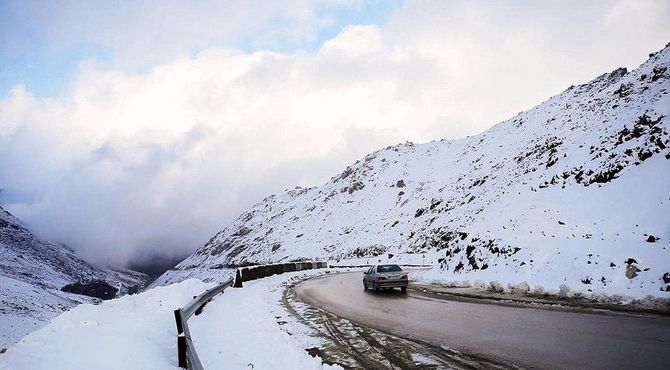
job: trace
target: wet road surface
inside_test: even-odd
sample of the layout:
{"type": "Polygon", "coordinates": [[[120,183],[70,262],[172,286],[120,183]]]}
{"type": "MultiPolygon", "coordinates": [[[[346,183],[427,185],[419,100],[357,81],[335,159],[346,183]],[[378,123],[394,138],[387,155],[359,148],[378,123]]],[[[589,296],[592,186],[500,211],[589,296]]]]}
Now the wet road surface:
{"type": "Polygon", "coordinates": [[[670,369],[670,317],[664,317],[598,313],[588,313],[506,306],[486,303],[465,302],[411,292],[403,294],[398,291],[374,293],[363,291],[361,272],[331,274],[307,280],[297,285],[294,291],[301,300],[354,322],[397,335],[485,357],[512,365],[528,368],[567,369],[670,369]]]}

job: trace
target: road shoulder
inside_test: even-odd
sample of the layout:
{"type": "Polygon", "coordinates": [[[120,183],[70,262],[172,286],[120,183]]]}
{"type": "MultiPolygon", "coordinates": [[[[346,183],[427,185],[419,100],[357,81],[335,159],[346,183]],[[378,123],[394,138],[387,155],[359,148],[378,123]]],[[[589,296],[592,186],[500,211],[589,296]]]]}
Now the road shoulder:
{"type": "Polygon", "coordinates": [[[449,287],[443,285],[412,282],[408,288],[415,293],[427,297],[486,304],[494,304],[515,307],[528,307],[551,310],[555,310],[613,315],[633,315],[670,316],[670,299],[660,299],[648,302],[633,301],[627,304],[594,301],[578,297],[561,297],[554,295],[543,295],[529,294],[525,295],[503,292],[497,292],[472,288],[449,287]]]}

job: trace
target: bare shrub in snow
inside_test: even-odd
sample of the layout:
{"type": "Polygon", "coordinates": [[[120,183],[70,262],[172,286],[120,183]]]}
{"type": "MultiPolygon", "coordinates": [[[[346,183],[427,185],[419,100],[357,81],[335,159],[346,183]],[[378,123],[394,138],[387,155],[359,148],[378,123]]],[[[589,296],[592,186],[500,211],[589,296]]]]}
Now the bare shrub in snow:
{"type": "Polygon", "coordinates": [[[504,292],[504,289],[501,283],[497,281],[491,281],[489,287],[489,291],[500,293],[504,292]]]}
{"type": "Polygon", "coordinates": [[[480,280],[476,280],[474,283],[474,288],[478,289],[479,290],[485,290],[487,289],[487,285],[484,281],[480,280]]]}
{"type": "Polygon", "coordinates": [[[523,295],[527,295],[530,289],[529,284],[525,281],[515,285],[511,284],[508,284],[508,288],[509,290],[512,294],[523,295]]]}
{"type": "Polygon", "coordinates": [[[574,294],[569,287],[565,284],[561,284],[559,287],[559,296],[562,297],[566,298],[570,298],[574,297],[574,294]]]}
{"type": "Polygon", "coordinates": [[[545,295],[547,295],[547,293],[542,285],[535,285],[531,293],[531,294],[540,296],[545,295]]]}
{"type": "Polygon", "coordinates": [[[634,299],[632,303],[646,308],[648,309],[652,309],[661,311],[670,312],[670,298],[656,297],[651,295],[647,295],[647,296],[641,299],[634,299]]]}
{"type": "Polygon", "coordinates": [[[618,303],[622,303],[628,299],[622,295],[618,294],[615,294],[610,297],[614,300],[614,302],[618,303]]]}
{"type": "Polygon", "coordinates": [[[461,281],[450,281],[443,284],[443,286],[453,288],[468,288],[472,287],[472,284],[467,280],[463,280],[461,281]]]}

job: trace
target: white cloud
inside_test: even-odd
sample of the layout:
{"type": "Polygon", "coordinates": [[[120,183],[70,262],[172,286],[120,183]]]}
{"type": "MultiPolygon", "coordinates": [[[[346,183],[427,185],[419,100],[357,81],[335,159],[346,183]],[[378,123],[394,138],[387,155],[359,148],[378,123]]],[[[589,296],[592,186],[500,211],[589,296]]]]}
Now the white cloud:
{"type": "MultiPolygon", "coordinates": [[[[307,0],[267,0],[245,1],[214,0],[170,1],[153,0],[135,1],[87,1],[57,0],[47,2],[30,0],[10,0],[5,5],[0,20],[24,31],[16,35],[0,22],[0,30],[7,31],[0,35],[0,52],[15,53],[17,48],[29,48],[39,41],[52,51],[74,50],[85,47],[111,54],[114,67],[142,68],[179,57],[188,56],[193,52],[217,45],[233,45],[246,44],[255,48],[266,47],[278,48],[285,44],[298,43],[315,39],[319,30],[326,22],[327,14],[319,14],[319,7],[324,5],[307,0]]],[[[340,3],[328,7],[332,10],[341,7],[349,7],[355,4],[340,3]]]]}
{"type": "Polygon", "coordinates": [[[360,57],[369,54],[379,53],[383,51],[384,47],[378,27],[371,25],[359,25],[346,27],[338,37],[324,43],[320,52],[324,54],[336,54],[333,56],[342,58],[353,57],[360,57]]]}
{"type": "MultiPolygon", "coordinates": [[[[138,74],[85,62],[66,95],[57,99],[38,99],[19,86],[0,102],[0,178],[7,207],[32,225],[43,236],[71,244],[88,258],[121,263],[140,251],[191,251],[253,202],[286,187],[316,185],[370,151],[405,140],[423,141],[471,135],[576,83],[582,82],[621,65],[634,66],[670,39],[670,31],[663,27],[670,18],[669,5],[648,2],[629,11],[624,3],[591,3],[587,6],[485,5],[478,3],[407,3],[386,25],[351,25],[314,53],[243,52],[235,49],[208,47],[192,57],[167,54],[171,59],[138,74]],[[624,12],[633,19],[617,21],[624,12]]],[[[164,44],[169,42],[172,23],[189,38],[199,37],[215,26],[206,16],[195,30],[188,31],[196,17],[183,19],[150,21],[146,30],[135,23],[117,37],[119,47],[135,33],[140,39],[128,52],[147,46],[155,33],[170,28],[164,44]]],[[[117,10],[105,20],[110,31],[125,11],[117,10]]],[[[268,4],[267,18],[286,13],[268,4]]],[[[310,37],[298,27],[296,37],[310,37]]],[[[304,10],[305,25],[313,14],[304,10]]],[[[225,25],[239,31],[245,25],[225,25]]],[[[113,34],[98,36],[115,40],[113,34]]]]}

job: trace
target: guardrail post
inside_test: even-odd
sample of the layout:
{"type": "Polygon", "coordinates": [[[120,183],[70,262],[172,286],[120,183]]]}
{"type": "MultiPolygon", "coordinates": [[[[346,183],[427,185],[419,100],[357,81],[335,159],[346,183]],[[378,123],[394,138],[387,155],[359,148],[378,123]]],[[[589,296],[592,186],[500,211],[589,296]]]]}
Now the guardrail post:
{"type": "Polygon", "coordinates": [[[178,356],[178,366],[181,368],[188,368],[187,351],[187,347],[186,338],[184,334],[185,333],[181,333],[177,336],[178,356]]]}
{"type": "Polygon", "coordinates": [[[242,288],[243,286],[242,278],[241,273],[239,268],[237,269],[236,270],[236,275],[234,281],[233,287],[238,288],[242,288]]]}
{"type": "Polygon", "coordinates": [[[174,310],[174,314],[177,328],[177,333],[178,335],[183,333],[184,329],[183,330],[182,312],[181,308],[174,310]]]}

